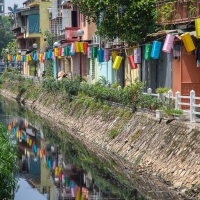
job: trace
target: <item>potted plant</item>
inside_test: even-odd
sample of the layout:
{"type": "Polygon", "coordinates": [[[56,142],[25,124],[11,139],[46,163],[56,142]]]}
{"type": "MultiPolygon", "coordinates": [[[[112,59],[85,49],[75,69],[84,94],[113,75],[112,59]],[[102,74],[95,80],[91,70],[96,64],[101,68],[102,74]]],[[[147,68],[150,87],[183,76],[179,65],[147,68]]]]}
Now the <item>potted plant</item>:
{"type": "Polygon", "coordinates": [[[174,109],[166,109],[164,112],[167,116],[168,119],[174,119],[174,109]]]}
{"type": "Polygon", "coordinates": [[[163,118],[164,114],[164,110],[162,108],[158,108],[157,110],[156,108],[156,118],[159,119],[163,118]]]}
{"type": "Polygon", "coordinates": [[[185,121],[186,119],[186,114],[184,114],[183,110],[179,109],[175,109],[173,110],[174,114],[176,120],[177,119],[181,121],[185,121]]]}
{"type": "Polygon", "coordinates": [[[159,99],[163,101],[165,100],[165,96],[170,89],[165,87],[160,87],[156,89],[156,93],[159,94],[159,99]]]}

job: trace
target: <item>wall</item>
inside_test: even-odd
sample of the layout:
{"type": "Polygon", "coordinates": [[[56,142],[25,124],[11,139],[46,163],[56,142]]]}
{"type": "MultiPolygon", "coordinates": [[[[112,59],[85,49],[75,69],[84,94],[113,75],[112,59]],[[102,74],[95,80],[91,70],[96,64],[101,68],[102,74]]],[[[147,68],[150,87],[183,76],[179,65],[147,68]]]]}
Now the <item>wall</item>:
{"type": "Polygon", "coordinates": [[[45,36],[44,34],[46,30],[49,30],[49,11],[46,9],[52,6],[52,2],[48,1],[50,2],[44,1],[40,1],[40,27],[41,31],[40,40],[40,47],[39,47],[41,50],[44,44],[44,40],[45,36]]]}
{"type": "MultiPolygon", "coordinates": [[[[33,105],[35,112],[42,116],[53,120],[55,125],[55,118],[60,128],[63,123],[63,128],[73,136],[83,142],[87,147],[110,156],[115,160],[124,172],[130,179],[135,187],[147,198],[157,200],[174,199],[186,199],[182,197],[200,184],[200,161],[199,146],[198,142],[200,138],[199,132],[200,128],[199,124],[193,124],[176,121],[169,123],[164,119],[160,122],[151,114],[147,114],[138,112],[129,119],[119,117],[114,113],[119,109],[115,108],[107,117],[103,113],[102,109],[92,114],[83,107],[78,107],[72,104],[70,106],[70,111],[65,118],[61,111],[66,109],[61,107],[59,112],[56,106],[51,104],[49,108],[41,106],[47,101],[48,96],[42,96],[33,105]],[[116,129],[119,134],[113,140],[109,136],[109,131],[116,129]],[[177,192],[174,191],[181,191],[181,195],[177,192]]],[[[59,102],[59,97],[55,96],[52,102],[59,102]]],[[[199,199],[194,197],[194,200],[199,199]]]]}

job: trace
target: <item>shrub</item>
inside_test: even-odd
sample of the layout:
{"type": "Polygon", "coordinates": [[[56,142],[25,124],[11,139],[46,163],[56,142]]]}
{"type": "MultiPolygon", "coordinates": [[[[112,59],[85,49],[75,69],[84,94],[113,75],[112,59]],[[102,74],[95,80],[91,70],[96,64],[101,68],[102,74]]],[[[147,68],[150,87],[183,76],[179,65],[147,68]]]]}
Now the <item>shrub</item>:
{"type": "Polygon", "coordinates": [[[109,133],[110,140],[111,139],[113,139],[119,134],[117,130],[115,129],[111,129],[109,133]]]}
{"type": "Polygon", "coordinates": [[[165,93],[166,93],[171,89],[167,88],[160,87],[156,89],[156,93],[158,94],[165,93]]]}

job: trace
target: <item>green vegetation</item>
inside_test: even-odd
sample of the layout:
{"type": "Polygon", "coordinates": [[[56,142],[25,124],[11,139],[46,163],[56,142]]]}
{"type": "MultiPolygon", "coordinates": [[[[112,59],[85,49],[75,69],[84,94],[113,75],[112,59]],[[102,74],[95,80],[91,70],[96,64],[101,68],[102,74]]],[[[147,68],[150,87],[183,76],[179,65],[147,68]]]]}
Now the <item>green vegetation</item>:
{"type": "Polygon", "coordinates": [[[3,27],[1,28],[0,29],[1,40],[0,45],[0,49],[1,57],[2,57],[4,53],[2,53],[6,50],[2,51],[4,47],[5,48],[8,44],[9,43],[13,43],[9,41],[12,41],[14,39],[14,35],[12,31],[11,30],[11,23],[8,17],[9,16],[3,16],[2,19],[2,23],[3,27]]]}
{"type": "Polygon", "coordinates": [[[157,12],[157,19],[160,19],[160,21],[164,22],[172,19],[174,10],[174,3],[172,2],[166,2],[166,4],[165,2],[157,12]]]}
{"type": "Polygon", "coordinates": [[[165,112],[166,114],[179,115],[183,115],[183,110],[177,109],[166,109],[165,112]]]}
{"type": "Polygon", "coordinates": [[[163,102],[159,99],[150,95],[142,94],[140,94],[139,97],[139,103],[137,105],[142,108],[146,108],[148,109],[155,110],[162,106],[163,104],[163,102]]]}
{"type": "Polygon", "coordinates": [[[119,130],[117,130],[113,128],[113,130],[112,128],[109,132],[109,136],[112,140],[113,139],[119,134],[118,131],[119,130]]]}
{"type": "Polygon", "coordinates": [[[164,87],[160,87],[156,89],[156,92],[157,94],[166,93],[171,89],[168,88],[164,88],[166,87],[162,88],[164,87]]]}
{"type": "MultiPolygon", "coordinates": [[[[107,87],[103,79],[99,81],[94,85],[90,85],[85,82],[80,84],[80,79],[78,76],[71,79],[66,78],[58,81],[49,76],[44,78],[42,83],[34,81],[30,79],[25,79],[22,75],[15,71],[9,69],[1,75],[0,81],[1,87],[12,91],[13,93],[18,94],[18,98],[24,97],[22,98],[33,100],[37,99],[39,95],[46,92],[52,94],[54,97],[61,93],[64,98],[63,100],[70,102],[75,98],[73,97],[80,96],[77,104],[83,104],[86,110],[89,106],[91,109],[104,108],[101,110],[105,113],[107,118],[109,113],[111,117],[112,113],[108,111],[111,110],[110,104],[111,106],[113,102],[123,106],[131,108],[133,112],[139,107],[154,110],[158,109],[169,110],[174,108],[174,101],[171,99],[167,99],[166,101],[162,101],[159,99],[150,95],[143,94],[142,90],[145,84],[137,80],[136,78],[134,83],[119,90],[115,87],[107,87]]],[[[169,88],[157,88],[156,92],[161,93],[165,92],[169,90],[169,88]]],[[[49,96],[49,100],[43,103],[47,104],[53,101],[49,96]]],[[[80,114],[85,111],[79,108],[80,114]]],[[[73,108],[75,110],[77,106],[73,108]]],[[[64,101],[62,104],[66,103],[64,101]]]]}
{"type": "Polygon", "coordinates": [[[17,182],[15,175],[15,174],[17,171],[17,150],[16,145],[11,142],[7,133],[7,131],[5,127],[1,124],[0,125],[0,170],[0,195],[1,199],[11,199],[12,197],[12,195],[16,188],[17,182]]]}

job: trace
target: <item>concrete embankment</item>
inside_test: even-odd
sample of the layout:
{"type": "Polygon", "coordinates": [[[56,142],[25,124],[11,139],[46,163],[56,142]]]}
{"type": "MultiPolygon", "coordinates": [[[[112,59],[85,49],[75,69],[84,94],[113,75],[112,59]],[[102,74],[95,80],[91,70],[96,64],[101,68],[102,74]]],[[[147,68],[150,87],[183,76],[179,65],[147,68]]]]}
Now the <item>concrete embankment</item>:
{"type": "MultiPolygon", "coordinates": [[[[46,118],[66,130],[70,134],[84,143],[89,148],[91,147],[97,154],[105,155],[108,159],[110,157],[115,160],[119,167],[130,180],[135,187],[141,192],[146,199],[170,200],[187,199],[192,199],[196,200],[200,199],[200,126],[175,120],[170,123],[166,123],[166,120],[159,121],[152,114],[137,112],[130,115],[120,115],[118,108],[114,108],[106,113],[101,109],[95,112],[91,112],[90,108],[76,101],[72,102],[69,106],[62,96],[55,95],[50,98],[47,94],[43,94],[34,102],[23,100],[24,103],[29,105],[34,112],[46,118]],[[111,132],[116,132],[115,138],[110,137],[111,132]]],[[[15,95],[3,90],[1,92],[3,96],[15,97],[15,95]]]]}

